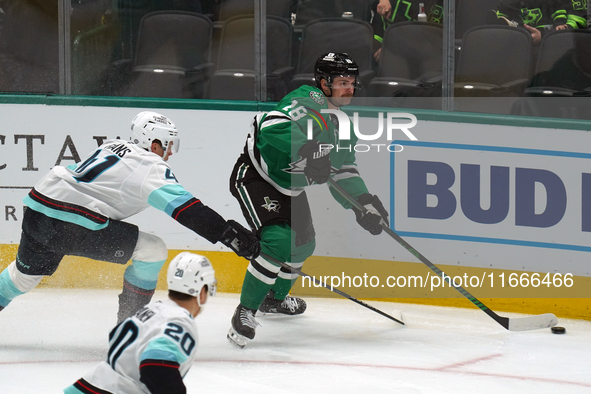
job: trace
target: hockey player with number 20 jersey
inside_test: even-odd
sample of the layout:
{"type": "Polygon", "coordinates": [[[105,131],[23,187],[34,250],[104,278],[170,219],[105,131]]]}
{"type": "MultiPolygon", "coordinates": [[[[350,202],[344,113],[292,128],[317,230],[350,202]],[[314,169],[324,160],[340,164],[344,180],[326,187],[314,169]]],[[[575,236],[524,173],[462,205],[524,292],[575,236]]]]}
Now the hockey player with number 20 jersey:
{"type": "Polygon", "coordinates": [[[112,330],[109,336],[109,348],[106,361],[102,362],[69,387],[64,390],[64,394],[144,394],[186,394],[183,378],[192,366],[196,354],[197,342],[197,329],[194,319],[201,311],[209,296],[215,295],[216,285],[215,273],[211,264],[205,257],[184,251],[176,256],[169,265],[167,278],[169,294],[167,300],[154,302],[147,305],[134,316],[123,321],[112,330]]]}

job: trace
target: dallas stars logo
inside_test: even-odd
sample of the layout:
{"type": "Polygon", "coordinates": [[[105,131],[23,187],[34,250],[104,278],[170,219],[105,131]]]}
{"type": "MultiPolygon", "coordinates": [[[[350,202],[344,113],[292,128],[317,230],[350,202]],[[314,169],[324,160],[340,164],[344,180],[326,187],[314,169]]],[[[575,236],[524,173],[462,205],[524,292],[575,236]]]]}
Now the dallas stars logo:
{"type": "Polygon", "coordinates": [[[266,209],[270,212],[272,211],[277,212],[279,212],[280,207],[281,207],[277,200],[272,200],[267,196],[265,197],[264,198],[265,204],[262,205],[262,207],[266,209]]]}
{"type": "MultiPolygon", "coordinates": [[[[303,158],[293,162],[289,163],[289,168],[283,169],[285,172],[296,175],[301,175],[305,174],[304,171],[305,168],[307,163],[307,159],[303,158]]],[[[308,185],[310,185],[314,183],[310,178],[306,176],[306,178],[308,185]]],[[[337,173],[337,169],[335,167],[331,167],[331,174],[333,174],[337,173]]]]}
{"type": "Polygon", "coordinates": [[[283,170],[286,172],[293,174],[304,174],[304,170],[306,166],[307,161],[308,160],[304,158],[293,162],[289,163],[289,168],[283,170]]]}
{"type": "Polygon", "coordinates": [[[325,101],[324,96],[320,93],[315,91],[311,91],[309,95],[310,95],[310,98],[320,105],[324,105],[325,101]]]}

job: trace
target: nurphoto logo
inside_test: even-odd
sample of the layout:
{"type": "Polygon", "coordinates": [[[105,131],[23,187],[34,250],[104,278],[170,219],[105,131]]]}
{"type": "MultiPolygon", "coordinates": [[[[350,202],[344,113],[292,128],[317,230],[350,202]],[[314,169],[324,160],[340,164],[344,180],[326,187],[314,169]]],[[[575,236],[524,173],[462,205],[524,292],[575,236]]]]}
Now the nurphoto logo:
{"type": "MultiPolygon", "coordinates": [[[[359,127],[359,114],[354,111],[352,123],[347,114],[342,111],[334,109],[323,109],[319,112],[323,114],[334,114],[338,120],[338,141],[351,139],[351,123],[353,126],[353,131],[359,141],[374,141],[382,137],[385,129],[387,140],[392,141],[393,139],[394,131],[402,131],[409,140],[416,141],[418,140],[410,129],[417,125],[417,119],[413,114],[407,113],[394,113],[388,112],[385,117],[383,112],[378,112],[378,127],[376,132],[372,134],[362,134],[359,127]]],[[[356,152],[367,152],[374,148],[379,152],[382,146],[389,152],[401,152],[404,146],[397,144],[391,144],[375,143],[371,144],[363,143],[358,143],[354,146],[335,146],[331,144],[320,144],[320,150],[330,149],[355,151],[356,152]]],[[[313,120],[308,118],[307,125],[307,140],[313,140],[313,120]]]]}

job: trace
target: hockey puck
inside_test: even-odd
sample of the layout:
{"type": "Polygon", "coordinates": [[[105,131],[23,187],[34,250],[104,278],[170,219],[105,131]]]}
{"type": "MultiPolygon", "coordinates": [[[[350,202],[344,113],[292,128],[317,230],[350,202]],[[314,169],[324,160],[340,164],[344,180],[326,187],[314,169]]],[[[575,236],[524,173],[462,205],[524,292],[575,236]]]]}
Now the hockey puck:
{"type": "Polygon", "coordinates": [[[553,326],[555,327],[551,327],[551,332],[554,334],[565,334],[566,332],[565,328],[563,327],[557,326],[553,326]]]}

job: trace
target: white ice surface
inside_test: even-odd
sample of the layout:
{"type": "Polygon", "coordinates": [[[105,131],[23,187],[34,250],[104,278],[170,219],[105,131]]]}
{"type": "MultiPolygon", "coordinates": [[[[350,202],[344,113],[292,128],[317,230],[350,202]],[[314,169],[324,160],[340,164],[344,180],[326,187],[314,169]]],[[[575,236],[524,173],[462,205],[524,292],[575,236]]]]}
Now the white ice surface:
{"type": "MultiPolygon", "coordinates": [[[[189,393],[413,393],[475,393],[484,394],[513,393],[558,394],[591,393],[591,322],[559,318],[559,325],[567,328],[566,335],[554,335],[547,329],[525,332],[508,332],[477,308],[463,309],[379,302],[367,302],[387,313],[397,310],[403,311],[408,326],[403,327],[348,300],[309,298],[307,313],[298,317],[261,315],[256,338],[244,350],[233,347],[226,338],[230,318],[238,301],[238,294],[219,294],[210,300],[197,320],[199,331],[199,344],[197,360],[185,379],[189,393]]],[[[106,356],[107,334],[115,323],[118,291],[104,290],[60,290],[39,288],[14,300],[10,306],[0,313],[0,394],[58,393],[106,356]]],[[[162,299],[166,293],[158,291],[154,299],[162,299]]],[[[520,316],[515,314],[499,313],[504,316],[520,316]]]]}

